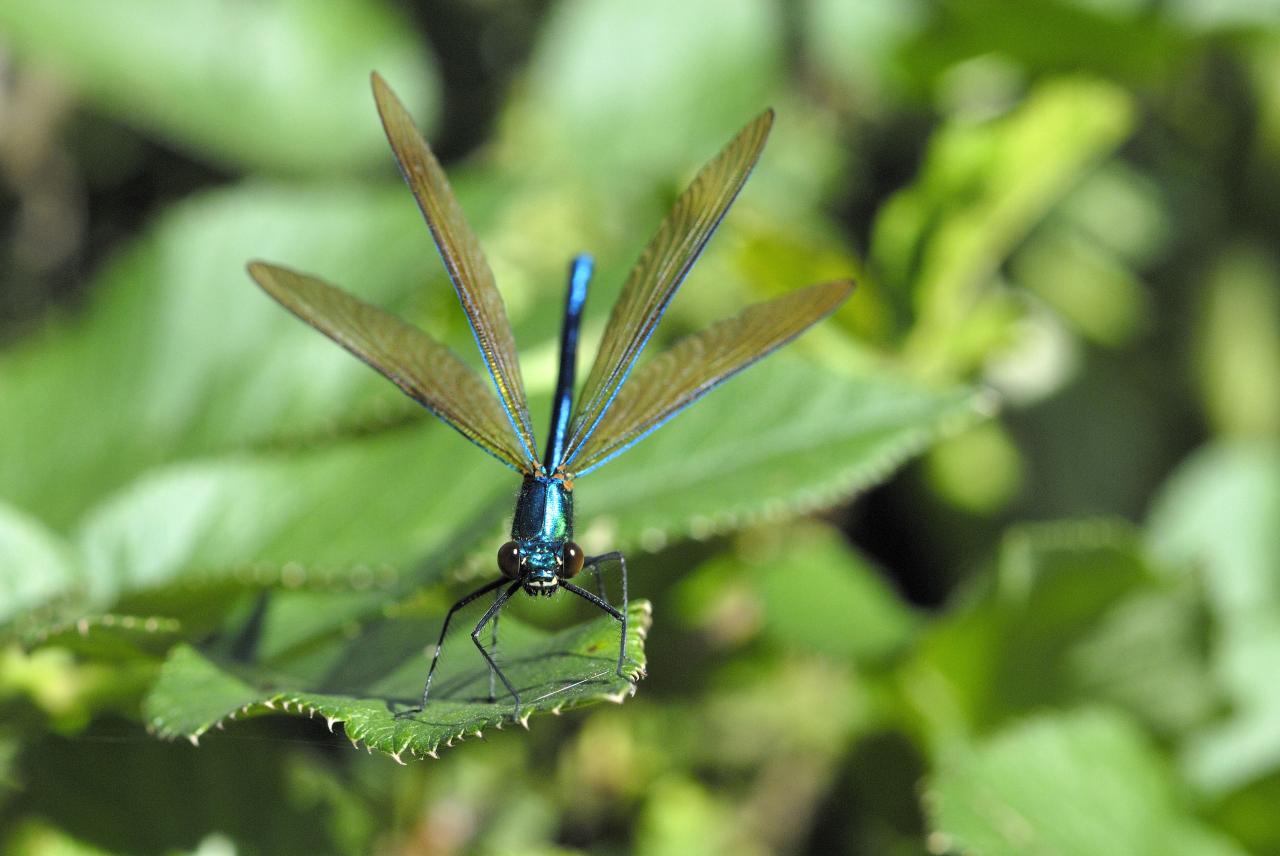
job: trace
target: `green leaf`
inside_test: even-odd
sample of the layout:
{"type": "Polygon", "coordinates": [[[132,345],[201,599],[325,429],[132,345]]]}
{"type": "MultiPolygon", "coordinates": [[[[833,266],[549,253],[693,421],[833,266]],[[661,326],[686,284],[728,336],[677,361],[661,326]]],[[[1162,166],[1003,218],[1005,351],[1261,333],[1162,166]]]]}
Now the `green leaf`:
{"type": "Polygon", "coordinates": [[[1229,248],[1216,260],[1204,286],[1206,293],[1202,312],[1197,313],[1199,346],[1194,368],[1207,415],[1219,433],[1243,439],[1280,436],[1280,272],[1268,247],[1244,245],[1229,248]]]}
{"type": "MultiPolygon", "coordinates": [[[[1184,59],[1195,45],[1162,14],[1148,14],[1139,3],[1065,2],[1058,0],[947,0],[931,5],[926,29],[898,56],[899,67],[922,87],[932,88],[943,75],[974,59],[997,57],[1023,74],[1034,75],[1088,68],[1109,77],[1152,86],[1170,74],[1170,63],[1184,59]]],[[[1218,9],[1224,4],[1216,3],[1204,8],[1218,9]]]]}
{"type": "Polygon", "coordinates": [[[1184,756],[1188,775],[1201,787],[1219,794],[1280,770],[1280,684],[1268,679],[1280,657],[1280,547],[1280,449],[1273,443],[1212,445],[1192,456],[1172,477],[1154,505],[1149,526],[1152,549],[1168,563],[1202,578],[1218,630],[1211,653],[1216,679],[1232,701],[1232,716],[1197,735],[1184,756]]]}
{"type": "Polygon", "coordinates": [[[975,311],[985,298],[1000,265],[1040,219],[1094,166],[1127,136],[1133,124],[1133,108],[1127,93],[1105,82],[1083,78],[1065,78],[1042,83],[1012,114],[978,125],[958,120],[944,127],[932,138],[921,173],[911,187],[897,194],[882,208],[874,227],[872,257],[882,274],[904,291],[909,288],[917,319],[906,345],[909,357],[925,372],[946,374],[962,371],[979,361],[985,352],[969,353],[963,348],[975,311]]]}
{"type": "MultiPolygon", "coordinates": [[[[281,657],[248,669],[218,664],[186,644],[173,649],[143,707],[149,725],[164,737],[184,736],[196,742],[201,734],[225,720],[281,711],[299,716],[322,716],[331,726],[341,722],[348,738],[397,759],[435,755],[439,748],[511,720],[512,704],[510,697],[487,701],[487,669],[482,664],[459,668],[460,651],[447,650],[432,688],[436,691],[424,711],[396,716],[416,704],[429,661],[421,655],[428,626],[418,619],[384,621],[352,641],[339,637],[320,669],[314,651],[281,657]]],[[[504,671],[522,693],[522,725],[532,713],[554,712],[601,700],[621,701],[644,673],[644,640],[652,613],[647,601],[631,602],[627,679],[615,675],[619,624],[608,616],[553,634],[534,630],[512,619],[503,619],[498,656],[504,671]]]]}
{"type": "Polygon", "coordinates": [[[403,399],[390,385],[272,303],[249,279],[243,266],[250,257],[266,257],[351,284],[364,299],[391,304],[418,287],[434,268],[421,219],[404,188],[337,186],[299,189],[247,184],[199,196],[170,209],[134,247],[106,267],[93,283],[93,301],[74,322],[55,326],[0,356],[6,404],[0,411],[0,490],[5,498],[62,531],[95,502],[151,466],[240,445],[331,430],[344,412],[369,418],[402,406],[403,399]]]}
{"type": "Polygon", "coordinates": [[[211,3],[200,0],[71,0],[34,4],[19,0],[0,0],[0,24],[7,46],[29,61],[53,68],[94,105],[144,129],[230,166],[298,173],[349,170],[385,160],[386,147],[369,92],[369,72],[377,68],[392,82],[423,124],[430,124],[437,102],[435,73],[430,59],[401,15],[372,0],[314,3],[307,0],[266,0],[250,3],[211,3]]]}
{"type": "Polygon", "coordinates": [[[1196,821],[1177,797],[1175,782],[1154,747],[1131,722],[1111,712],[1096,710],[1036,717],[976,745],[956,750],[943,758],[924,795],[932,829],[931,850],[997,856],[1044,856],[1079,853],[1094,856],[1153,854],[1176,856],[1230,856],[1244,853],[1239,847],[1196,821]]]}
{"type": "Polygon", "coordinates": [[[1153,568],[1135,531],[1123,524],[1098,520],[1018,526],[1005,537],[995,584],[977,597],[970,595],[950,616],[929,630],[914,659],[901,673],[902,688],[931,735],[941,746],[1048,706],[1077,704],[1084,700],[1123,706],[1161,733],[1180,733],[1208,719],[1217,702],[1204,653],[1207,635],[1199,588],[1182,580],[1170,580],[1153,568]]]}
{"type": "MultiPolygon", "coordinates": [[[[223,614],[237,590],[265,587],[346,591],[386,599],[435,580],[496,533],[502,517],[509,513],[515,478],[441,424],[428,424],[368,439],[291,454],[231,457],[154,469],[93,509],[77,527],[71,555],[84,574],[62,608],[23,624],[24,635],[36,642],[75,631],[85,635],[104,625],[93,614],[106,609],[146,615],[173,632],[165,616],[182,618],[188,636],[223,614]]],[[[38,562],[18,562],[12,568],[13,585],[40,590],[43,568],[38,562]]],[[[114,632],[147,629],[148,617],[108,623],[114,632]]]]}
{"type": "Polygon", "coordinates": [[[443,426],[430,423],[413,429],[296,455],[249,457],[180,465],[151,473],[87,516],[78,537],[94,584],[109,587],[98,600],[109,601],[114,590],[155,588],[172,582],[197,583],[211,575],[248,572],[251,582],[298,588],[363,581],[366,589],[394,587],[412,564],[440,567],[477,538],[489,536],[506,513],[514,478],[481,453],[465,454],[471,447],[443,426]]]}
{"type": "Polygon", "coordinates": [[[52,598],[67,594],[80,576],[69,546],[37,521],[5,504],[0,502],[0,625],[28,610],[42,605],[52,598]]]}
{"type": "Polygon", "coordinates": [[[678,0],[654,0],[642,7],[622,0],[571,0],[559,3],[541,31],[537,52],[531,61],[525,113],[519,116],[517,140],[526,158],[529,152],[595,170],[609,170],[612,182],[628,174],[671,176],[678,171],[691,171],[690,151],[708,158],[740,127],[767,106],[784,59],[781,21],[773,5],[763,0],[705,0],[693,7],[678,0]]]}
{"type": "Polygon", "coordinates": [[[960,430],[991,411],[990,399],[964,388],[931,390],[884,372],[865,369],[846,377],[781,355],[746,371],[618,458],[575,484],[576,510],[584,522],[582,542],[588,551],[637,544],[653,550],[672,538],[708,536],[757,522],[775,520],[832,505],[887,478],[896,468],[941,436],[960,430]]]}
{"type": "Polygon", "coordinates": [[[892,655],[908,641],[917,629],[919,618],[871,563],[849,545],[843,535],[833,528],[799,521],[776,527],[757,527],[738,537],[735,552],[718,555],[694,570],[681,584],[681,599],[699,623],[708,624],[715,638],[730,639],[756,632],[784,649],[817,652],[839,661],[874,661],[892,655]]]}

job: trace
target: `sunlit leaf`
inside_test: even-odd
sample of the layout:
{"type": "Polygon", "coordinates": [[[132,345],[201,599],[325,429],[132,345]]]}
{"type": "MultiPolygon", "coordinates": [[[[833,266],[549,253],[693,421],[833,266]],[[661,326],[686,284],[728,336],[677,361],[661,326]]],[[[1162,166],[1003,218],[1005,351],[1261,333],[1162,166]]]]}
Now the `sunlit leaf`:
{"type": "MultiPolygon", "coordinates": [[[[384,600],[436,579],[498,530],[499,522],[509,511],[514,487],[511,474],[440,425],[430,424],[368,440],[288,455],[251,456],[177,465],[152,471],[92,510],[77,527],[72,555],[84,572],[70,603],[27,629],[28,635],[70,632],[84,618],[95,628],[94,611],[128,608],[149,615],[195,618],[222,613],[226,594],[247,588],[332,589],[375,594],[384,600]]],[[[13,564],[11,573],[16,585],[39,586],[43,567],[36,563],[13,564]]]]}
{"type": "Polygon", "coordinates": [[[42,605],[51,599],[67,593],[81,577],[69,545],[38,522],[0,502],[0,625],[25,611],[42,605]]]}
{"type": "Polygon", "coordinates": [[[990,411],[990,401],[968,389],[929,390],[897,377],[868,370],[848,377],[777,355],[733,379],[612,462],[577,482],[576,510],[582,520],[584,545],[590,551],[610,544],[655,547],[672,538],[728,531],[754,521],[779,518],[831,505],[882,480],[940,436],[960,429],[990,411]]]}
{"type": "MultiPolygon", "coordinates": [[[[323,718],[331,724],[342,723],[346,737],[401,760],[435,754],[442,747],[511,721],[512,703],[510,697],[487,701],[487,671],[482,665],[457,668],[461,652],[443,658],[431,701],[421,712],[402,714],[417,703],[428,662],[421,652],[434,624],[411,618],[383,623],[355,640],[334,643],[336,658],[317,670],[314,651],[292,663],[287,657],[253,668],[219,665],[189,646],[180,646],[172,652],[145,704],[146,719],[162,736],[197,739],[217,723],[275,711],[323,718]]],[[[609,616],[554,634],[532,630],[511,619],[503,619],[499,661],[513,684],[522,690],[522,716],[559,710],[605,699],[621,701],[644,671],[643,640],[649,624],[650,608],[645,600],[632,602],[626,679],[615,674],[619,624],[609,616]]]]}
{"type": "Polygon", "coordinates": [[[1231,717],[1200,732],[1185,752],[1188,773],[1200,786],[1215,792],[1225,791],[1274,772],[1280,761],[1280,684],[1260,679],[1280,657],[1280,538],[1280,450],[1270,443],[1211,446],[1196,454],[1176,472],[1156,502],[1150,520],[1150,538],[1154,551],[1171,565],[1202,578],[1218,628],[1212,652],[1215,677],[1234,703],[1231,717]]]}
{"type": "Polygon", "coordinates": [[[1133,123],[1133,107],[1126,93],[1110,84],[1085,78],[1064,78],[1039,85],[1013,113],[981,125],[957,121],[935,133],[918,179],[884,206],[876,220],[872,256],[885,278],[910,294],[917,320],[906,345],[912,360],[927,373],[953,373],[984,354],[966,354],[962,347],[969,319],[981,305],[1002,262],[1052,206],[1128,134],[1133,123]]]}
{"type": "Polygon", "coordinates": [[[1229,436],[1243,438],[1280,436],[1280,315],[1280,270],[1266,248],[1243,245],[1228,249],[1215,263],[1205,283],[1204,310],[1197,315],[1199,345],[1195,368],[1205,408],[1217,431],[1229,436]]]}
{"type": "Polygon", "coordinates": [[[434,69],[425,48],[416,41],[402,16],[371,0],[320,3],[292,0],[246,3],[211,3],[200,0],[73,0],[33,4],[20,0],[1,0],[0,25],[7,47],[27,59],[54,69],[92,105],[212,159],[233,166],[293,173],[357,168],[381,162],[387,149],[369,96],[368,75],[375,67],[395,82],[426,125],[436,100],[434,69]]]}
{"type": "Polygon", "coordinates": [[[1113,713],[1099,710],[1036,717],[971,747],[959,748],[942,759],[939,770],[930,780],[923,799],[934,831],[929,838],[935,851],[982,854],[986,856],[1024,856],[1073,853],[1124,856],[1141,853],[1193,856],[1243,856],[1241,848],[1197,822],[1178,796],[1174,779],[1147,738],[1129,721],[1113,713]]]}

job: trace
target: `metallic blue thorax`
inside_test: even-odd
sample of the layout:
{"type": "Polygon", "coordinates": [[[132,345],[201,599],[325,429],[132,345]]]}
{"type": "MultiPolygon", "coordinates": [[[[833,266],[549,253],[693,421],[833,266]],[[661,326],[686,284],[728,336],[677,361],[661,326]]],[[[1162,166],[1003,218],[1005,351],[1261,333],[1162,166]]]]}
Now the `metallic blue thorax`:
{"type": "Polygon", "coordinates": [[[515,509],[511,533],[512,540],[518,543],[527,568],[536,574],[548,572],[553,575],[557,572],[562,549],[566,541],[571,540],[573,533],[573,506],[572,493],[560,480],[528,474],[523,481],[515,509]]]}

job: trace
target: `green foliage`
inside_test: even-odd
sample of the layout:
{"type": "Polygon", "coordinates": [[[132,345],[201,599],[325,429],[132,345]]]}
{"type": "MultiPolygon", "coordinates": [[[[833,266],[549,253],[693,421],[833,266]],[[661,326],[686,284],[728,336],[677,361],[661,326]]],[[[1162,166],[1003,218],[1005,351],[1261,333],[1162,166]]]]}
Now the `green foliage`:
{"type": "Polygon", "coordinates": [[[1275,724],[1280,720],[1280,688],[1270,681],[1259,681],[1256,676],[1280,655],[1280,584],[1275,573],[1280,564],[1280,545],[1275,538],[1280,526],[1280,449],[1270,444],[1209,447],[1192,458],[1175,475],[1155,507],[1151,523],[1153,548],[1170,562],[1202,579],[1220,633],[1213,652],[1213,670],[1232,704],[1232,715],[1201,730],[1188,745],[1185,759],[1189,775],[1200,787],[1218,793],[1268,775],[1280,757],[1275,724]]]}
{"type": "Polygon", "coordinates": [[[360,0],[322,5],[296,0],[246,4],[205,3],[198,0],[123,0],[109,4],[81,0],[33,6],[20,0],[6,0],[0,4],[0,29],[9,45],[31,61],[47,67],[98,108],[230,167],[301,173],[360,168],[379,161],[385,148],[378,128],[357,119],[367,115],[369,70],[375,67],[399,84],[409,103],[422,110],[437,99],[433,67],[424,50],[406,34],[403,18],[379,3],[360,0]]]}
{"type": "Polygon", "coordinates": [[[1280,654],[1280,361],[1277,263],[1266,238],[1280,230],[1280,37],[1258,3],[1103,4],[1088,0],[591,2],[394,4],[378,1],[0,3],[0,52],[6,56],[0,154],[0,851],[20,853],[696,853],[1234,854],[1280,852],[1280,699],[1272,675],[1280,654]],[[539,428],[553,387],[565,262],[585,250],[599,262],[582,333],[587,363],[625,273],[693,170],[766,105],[777,109],[776,129],[753,177],[668,312],[643,360],[682,335],[806,283],[854,276],[859,288],[838,314],[576,484],[577,539],[590,552],[627,551],[632,612],[627,679],[613,674],[619,623],[573,598],[516,599],[493,650],[538,724],[526,734],[468,637],[485,600],[459,614],[426,710],[413,714],[445,611],[493,574],[517,479],[255,289],[244,264],[262,258],[314,273],[422,326],[478,367],[473,341],[411,197],[395,177],[367,87],[374,68],[394,84],[437,149],[502,288],[539,428]]]}
{"type": "Polygon", "coordinates": [[[916,325],[905,344],[909,357],[926,372],[968,370],[990,350],[992,338],[1006,333],[1002,318],[1008,314],[1007,298],[991,288],[999,265],[1054,203],[1058,202],[1081,176],[1122,141],[1133,125],[1133,106],[1124,91],[1102,81],[1068,78],[1041,84],[1013,113],[992,122],[975,125],[961,117],[934,136],[916,184],[892,198],[877,218],[871,255],[889,281],[900,288],[910,287],[916,325]]]}
{"type": "Polygon", "coordinates": [[[1244,851],[1191,820],[1176,795],[1172,778],[1154,749],[1132,723],[1111,713],[1088,711],[1033,718],[975,746],[945,758],[925,797],[935,828],[931,842],[935,849],[995,855],[1072,853],[1112,854],[1159,853],[1213,856],[1241,855],[1244,851]]]}

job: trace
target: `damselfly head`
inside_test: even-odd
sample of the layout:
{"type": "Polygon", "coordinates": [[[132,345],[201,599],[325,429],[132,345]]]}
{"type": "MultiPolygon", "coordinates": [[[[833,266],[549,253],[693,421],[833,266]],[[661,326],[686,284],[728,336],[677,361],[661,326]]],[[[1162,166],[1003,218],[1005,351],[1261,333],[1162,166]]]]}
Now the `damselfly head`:
{"type": "Polygon", "coordinates": [[[502,545],[497,554],[498,567],[505,578],[522,581],[524,590],[531,595],[551,596],[563,580],[573,579],[582,569],[585,558],[581,548],[572,541],[564,542],[559,548],[537,541],[522,542],[511,540],[502,545]]]}

